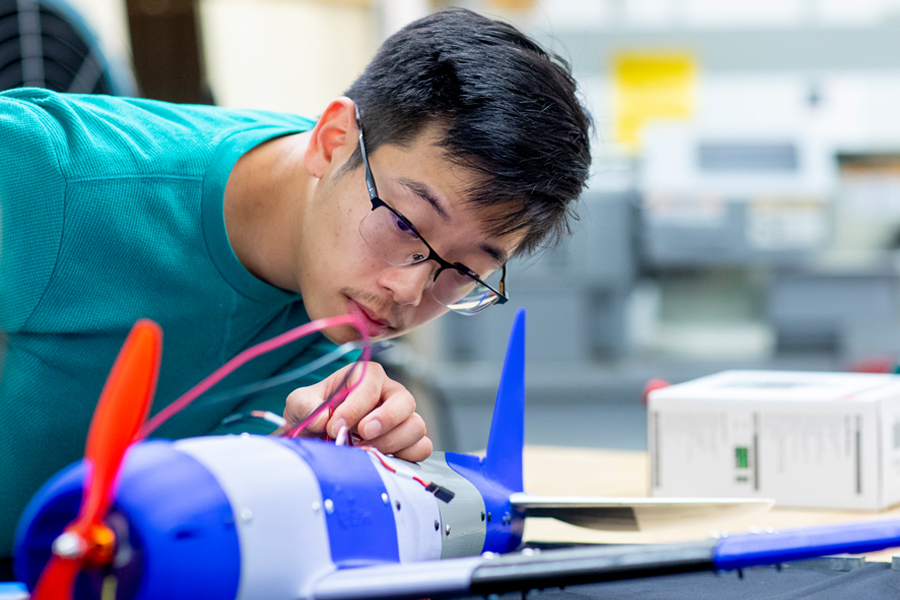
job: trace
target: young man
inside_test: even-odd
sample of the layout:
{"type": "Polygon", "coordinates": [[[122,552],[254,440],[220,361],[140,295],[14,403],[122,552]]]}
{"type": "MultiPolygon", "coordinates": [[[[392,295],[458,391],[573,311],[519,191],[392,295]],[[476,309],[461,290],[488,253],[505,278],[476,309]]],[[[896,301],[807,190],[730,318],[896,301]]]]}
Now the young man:
{"type": "MultiPolygon", "coordinates": [[[[90,96],[65,96],[31,88],[0,93],[0,222],[3,226],[0,265],[0,326],[9,336],[0,394],[3,427],[0,436],[0,556],[10,554],[14,526],[27,500],[48,476],[81,456],[88,425],[106,375],[130,327],[139,318],[152,318],[164,328],[164,348],[154,413],[242,350],[309,320],[346,314],[360,315],[373,339],[396,337],[452,309],[472,313],[505,299],[505,263],[511,256],[532,251],[566,231],[570,205],[583,188],[589,169],[589,117],[578,102],[569,69],[511,26],[458,9],[423,18],[390,38],[345,96],[330,103],[316,122],[288,115],[90,96]]],[[[324,416],[310,429],[333,436],[345,424],[382,451],[416,461],[433,450],[411,394],[372,364],[362,384],[330,417],[324,416]]],[[[262,409],[279,412],[296,424],[344,380],[333,367],[301,381],[285,401],[285,390],[227,402],[201,400],[160,428],[158,435],[179,437],[253,429],[252,424],[222,425],[223,418],[262,409]]],[[[226,390],[302,366],[359,336],[352,328],[341,326],[250,362],[219,385],[226,390]]]]}

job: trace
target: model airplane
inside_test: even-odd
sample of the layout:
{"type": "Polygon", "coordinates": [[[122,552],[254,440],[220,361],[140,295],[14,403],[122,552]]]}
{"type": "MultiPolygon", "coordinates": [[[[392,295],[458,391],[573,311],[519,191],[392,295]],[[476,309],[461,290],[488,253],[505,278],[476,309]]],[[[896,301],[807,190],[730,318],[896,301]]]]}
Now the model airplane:
{"type": "Polygon", "coordinates": [[[485,457],[441,452],[418,464],[403,462],[366,447],[342,446],[317,440],[241,435],[132,443],[144,419],[155,385],[161,342],[159,329],[148,321],[136,325],[107,382],[88,439],[86,459],[58,474],[34,497],[20,523],[16,539],[15,569],[37,600],[53,598],[284,599],[416,598],[491,593],[707,569],[732,569],[838,552],[860,552],[900,545],[900,522],[887,522],[655,546],[595,547],[517,553],[526,516],[554,517],[575,524],[604,529],[637,529],[648,523],[722,515],[742,515],[769,508],[768,500],[685,501],[611,498],[546,498],[521,493],[524,408],[524,313],[519,312],[512,330],[485,457]]]}

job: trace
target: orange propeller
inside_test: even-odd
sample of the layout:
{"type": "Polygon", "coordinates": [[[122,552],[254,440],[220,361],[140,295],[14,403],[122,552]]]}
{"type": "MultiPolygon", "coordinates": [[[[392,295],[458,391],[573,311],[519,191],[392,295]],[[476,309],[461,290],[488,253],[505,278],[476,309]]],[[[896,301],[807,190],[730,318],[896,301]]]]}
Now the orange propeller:
{"type": "Polygon", "coordinates": [[[140,319],[133,327],[118,356],[103,390],[89,430],[85,453],[87,473],[82,501],[78,516],[53,543],[51,559],[46,566],[31,596],[32,600],[60,600],[72,597],[75,579],[83,567],[94,568],[111,563],[115,547],[115,534],[103,521],[112,501],[112,491],[121,462],[128,447],[134,440],[149,411],[156,385],[162,346],[162,331],[155,322],[140,319]]]}

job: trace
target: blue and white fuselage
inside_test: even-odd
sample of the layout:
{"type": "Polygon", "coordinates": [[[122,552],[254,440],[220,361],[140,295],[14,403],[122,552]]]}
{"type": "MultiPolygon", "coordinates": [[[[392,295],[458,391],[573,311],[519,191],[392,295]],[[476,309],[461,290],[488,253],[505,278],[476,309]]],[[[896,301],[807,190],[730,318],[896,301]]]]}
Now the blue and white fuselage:
{"type": "MultiPolygon", "coordinates": [[[[122,468],[115,507],[126,523],[130,555],[120,568],[140,572],[135,598],[274,598],[312,598],[318,581],[339,569],[389,563],[409,563],[509,551],[519,546],[524,520],[523,510],[514,511],[508,500],[514,491],[495,481],[487,481],[481,471],[483,458],[440,452],[418,465],[381,456],[396,469],[410,471],[455,492],[451,503],[440,501],[417,482],[387,470],[377,456],[358,447],[338,446],[316,440],[275,438],[244,434],[169,441],[149,441],[131,447],[122,468]]],[[[23,536],[36,542],[55,533],[80,502],[84,468],[81,464],[62,473],[32,504],[41,506],[40,515],[29,515],[30,526],[23,536]]],[[[36,579],[49,556],[44,543],[22,549],[28,576],[36,579]]]]}
{"type": "MultiPolygon", "coordinates": [[[[486,457],[440,452],[420,463],[410,463],[351,446],[342,446],[311,439],[290,439],[252,435],[213,436],[175,441],[153,440],[131,446],[120,470],[113,513],[107,520],[118,536],[119,548],[113,567],[121,597],[184,599],[313,598],[317,582],[332,572],[365,566],[413,563],[512,551],[520,544],[526,510],[514,507],[510,497],[522,490],[525,346],[524,313],[520,313],[513,330],[500,383],[486,457]],[[382,462],[401,472],[410,472],[453,493],[452,501],[444,502],[415,481],[387,469],[382,462]]],[[[82,461],[60,473],[37,493],[20,521],[16,544],[16,574],[32,588],[50,557],[50,543],[77,513],[86,469],[82,461]]],[[[102,585],[103,574],[82,573],[78,588],[88,598],[102,585]]]]}

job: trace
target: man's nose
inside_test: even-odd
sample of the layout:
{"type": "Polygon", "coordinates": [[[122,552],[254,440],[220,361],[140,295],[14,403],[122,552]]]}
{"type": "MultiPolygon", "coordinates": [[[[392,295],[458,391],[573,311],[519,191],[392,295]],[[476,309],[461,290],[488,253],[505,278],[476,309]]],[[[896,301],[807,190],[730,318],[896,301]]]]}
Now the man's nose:
{"type": "Polygon", "coordinates": [[[382,284],[391,291],[396,304],[418,306],[425,290],[431,283],[436,266],[431,260],[412,265],[392,267],[382,272],[382,284]]]}

